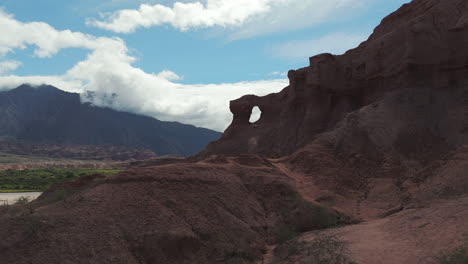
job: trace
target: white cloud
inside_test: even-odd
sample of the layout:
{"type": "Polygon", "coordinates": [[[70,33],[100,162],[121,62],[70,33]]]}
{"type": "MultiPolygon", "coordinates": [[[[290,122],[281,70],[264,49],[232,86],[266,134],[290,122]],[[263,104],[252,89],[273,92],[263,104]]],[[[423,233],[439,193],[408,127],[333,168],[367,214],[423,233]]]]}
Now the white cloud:
{"type": "Polygon", "coordinates": [[[73,92],[82,93],[82,81],[78,80],[67,79],[66,77],[62,76],[25,76],[9,75],[7,76],[0,76],[0,90],[5,90],[17,87],[21,85],[26,83],[36,85],[46,84],[54,86],[66,91],[73,92]]]}
{"type": "Polygon", "coordinates": [[[275,71],[276,72],[272,72],[268,74],[270,76],[283,77],[281,78],[285,77],[283,78],[287,77],[287,72],[283,72],[275,71]]]}
{"type": "Polygon", "coordinates": [[[187,85],[174,83],[151,74],[137,70],[129,74],[124,75],[103,71],[94,76],[80,75],[75,78],[69,78],[69,73],[62,76],[10,76],[0,77],[0,89],[16,87],[24,83],[39,84],[49,84],[71,92],[78,92],[93,91],[95,96],[91,98],[86,98],[86,92],[82,99],[93,103],[99,106],[109,106],[115,109],[148,115],[164,121],[178,121],[184,123],[212,129],[222,131],[232,122],[232,115],[229,110],[229,101],[247,94],[253,94],[261,96],[274,92],[278,92],[289,84],[287,79],[268,80],[247,82],[215,84],[209,84],[187,85]],[[109,99],[114,94],[118,94],[110,102],[109,99]]]}
{"type": "Polygon", "coordinates": [[[356,47],[368,38],[368,35],[364,34],[356,34],[334,33],[319,38],[301,41],[291,41],[271,48],[270,52],[275,56],[290,59],[303,59],[315,55],[323,53],[342,54],[348,50],[356,47]]]}
{"type": "Polygon", "coordinates": [[[18,61],[14,60],[8,60],[4,61],[0,61],[0,76],[4,75],[10,72],[15,70],[22,65],[22,63],[18,61]]]}
{"type": "Polygon", "coordinates": [[[56,54],[60,49],[69,48],[78,48],[97,49],[99,46],[104,44],[105,38],[98,38],[78,32],[72,32],[69,30],[58,31],[46,23],[39,22],[23,23],[18,21],[11,15],[0,10],[0,23],[2,35],[0,33],[0,57],[18,48],[23,50],[28,45],[34,45],[38,48],[34,52],[35,55],[42,58],[46,57],[50,57],[56,54]]]}
{"type": "Polygon", "coordinates": [[[107,20],[103,21],[88,19],[87,24],[120,33],[129,33],[133,32],[139,27],[148,27],[169,24],[178,29],[184,31],[193,28],[203,28],[217,26],[228,26],[242,24],[249,18],[254,15],[268,11],[270,0],[207,0],[206,6],[200,2],[192,2],[188,3],[178,2],[174,3],[172,7],[173,8],[159,4],[153,5],[141,4],[138,10],[126,9],[108,15],[107,20]]]}
{"type": "Polygon", "coordinates": [[[278,32],[287,32],[317,26],[324,23],[332,21],[336,21],[350,17],[357,11],[361,10],[367,7],[369,3],[377,0],[285,0],[270,0],[270,10],[255,17],[234,31],[228,38],[231,40],[241,39],[278,32]]]}
{"type": "Polygon", "coordinates": [[[176,81],[183,80],[183,77],[180,76],[173,72],[168,70],[165,70],[157,74],[158,77],[171,81],[176,81]]]}
{"type": "Polygon", "coordinates": [[[116,109],[154,116],[160,120],[177,121],[223,131],[231,121],[232,116],[229,110],[229,101],[246,94],[264,95],[279,91],[288,84],[287,79],[223,84],[211,84],[185,85],[173,82],[182,78],[175,73],[167,70],[157,74],[147,73],[131,64],[136,60],[129,54],[129,50],[122,39],[114,38],[96,37],[76,32],[57,30],[47,24],[38,22],[24,23],[17,21],[10,15],[0,11],[0,25],[7,25],[12,26],[13,30],[2,28],[2,33],[0,37],[0,49],[7,53],[33,44],[37,47],[35,54],[41,57],[47,57],[56,54],[60,49],[75,47],[89,49],[89,53],[85,60],[79,62],[62,75],[50,76],[18,76],[14,75],[0,76],[0,89],[13,88],[23,83],[40,84],[46,83],[68,91],[82,92],[85,96],[87,91],[92,91],[95,95],[91,98],[83,96],[83,100],[91,100],[95,105],[110,106],[116,109]],[[108,100],[113,97],[113,101],[108,100]]]}
{"type": "Polygon", "coordinates": [[[250,37],[274,32],[294,30],[312,26],[331,20],[335,20],[365,6],[369,2],[373,0],[259,0],[207,0],[203,2],[191,2],[187,3],[177,2],[171,7],[159,4],[151,5],[143,4],[137,9],[126,9],[103,15],[104,20],[88,19],[86,24],[119,33],[130,33],[141,27],[149,27],[165,25],[170,25],[177,29],[184,31],[191,29],[215,27],[228,27],[233,31],[230,36],[230,40],[250,37]]]}

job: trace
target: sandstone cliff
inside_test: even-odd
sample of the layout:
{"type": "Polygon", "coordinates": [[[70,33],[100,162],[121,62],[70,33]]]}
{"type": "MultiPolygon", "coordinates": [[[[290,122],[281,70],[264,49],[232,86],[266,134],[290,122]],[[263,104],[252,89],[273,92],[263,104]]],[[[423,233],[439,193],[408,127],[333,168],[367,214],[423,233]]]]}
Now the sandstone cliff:
{"type": "Polygon", "coordinates": [[[0,214],[0,227],[2,260],[12,263],[297,263],[311,263],[306,246],[312,244],[317,234],[332,234],[349,241],[352,258],[363,264],[434,263],[433,255],[459,245],[464,233],[468,233],[468,181],[466,174],[468,166],[467,135],[468,57],[468,3],[464,0],[414,0],[383,20],[365,43],[341,56],[325,54],[312,57],[310,66],[289,73],[290,85],[281,92],[263,97],[246,96],[231,103],[234,120],[221,139],[211,144],[205,152],[192,159],[178,159],[155,166],[131,169],[117,176],[88,178],[51,191],[32,204],[26,213],[4,209],[0,214]],[[253,106],[260,106],[262,118],[254,124],[248,123],[253,106]],[[295,234],[296,238],[284,243],[285,234],[295,234]],[[287,248],[289,243],[301,245],[287,248]]]}
{"type": "Polygon", "coordinates": [[[386,127],[369,119],[366,125],[392,134],[390,138],[384,137],[386,145],[398,144],[397,141],[411,140],[407,136],[430,142],[435,137],[445,139],[448,146],[453,147],[466,143],[467,137],[465,133],[468,126],[465,116],[467,95],[468,73],[468,2],[458,0],[415,0],[384,19],[367,41],[342,55],[321,54],[310,58],[310,67],[289,71],[290,85],[279,93],[261,97],[248,95],[231,102],[230,108],[235,119],[219,141],[210,144],[204,155],[221,153],[226,155],[233,156],[243,153],[253,153],[265,156],[283,156],[291,153],[311,142],[324,132],[332,130],[350,114],[364,107],[375,107],[382,101],[387,104],[373,112],[378,121],[387,122],[386,127]],[[251,111],[257,105],[262,112],[261,119],[252,125],[249,121],[251,111]],[[413,128],[420,131],[406,131],[406,135],[400,135],[399,130],[406,129],[405,123],[415,123],[413,128]],[[420,138],[418,133],[427,131],[431,134],[420,138]],[[403,127],[390,128],[389,124],[403,127]],[[421,116],[425,120],[418,120],[421,116]]]}

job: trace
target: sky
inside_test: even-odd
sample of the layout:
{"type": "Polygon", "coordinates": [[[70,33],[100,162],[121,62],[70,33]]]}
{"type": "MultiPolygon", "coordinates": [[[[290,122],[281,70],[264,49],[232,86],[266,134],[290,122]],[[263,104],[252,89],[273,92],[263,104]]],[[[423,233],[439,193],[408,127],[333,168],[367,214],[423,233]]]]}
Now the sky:
{"type": "Polygon", "coordinates": [[[289,84],[286,75],[288,70],[308,66],[308,57],[322,53],[341,54],[365,41],[382,19],[410,0],[164,0],[40,0],[0,0],[0,90],[12,89],[24,83],[53,85],[63,90],[80,93],[82,100],[101,106],[152,116],[163,121],[176,121],[223,132],[233,119],[229,109],[229,101],[247,94],[264,95],[280,91],[289,84]]]}

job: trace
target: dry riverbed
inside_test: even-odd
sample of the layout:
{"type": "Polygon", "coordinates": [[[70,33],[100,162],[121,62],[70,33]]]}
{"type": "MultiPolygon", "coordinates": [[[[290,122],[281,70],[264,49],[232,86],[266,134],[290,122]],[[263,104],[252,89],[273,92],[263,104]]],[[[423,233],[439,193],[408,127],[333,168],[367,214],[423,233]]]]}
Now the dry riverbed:
{"type": "Polygon", "coordinates": [[[9,204],[9,205],[14,204],[22,197],[24,197],[28,199],[28,201],[31,201],[35,199],[43,193],[41,192],[20,192],[16,193],[0,193],[0,205],[9,204]]]}

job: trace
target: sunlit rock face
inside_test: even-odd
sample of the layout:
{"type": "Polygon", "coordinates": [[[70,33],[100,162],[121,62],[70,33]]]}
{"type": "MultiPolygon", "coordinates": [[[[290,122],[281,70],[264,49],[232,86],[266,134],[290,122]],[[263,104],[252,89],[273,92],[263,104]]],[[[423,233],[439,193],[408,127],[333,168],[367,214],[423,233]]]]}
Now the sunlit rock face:
{"type": "MultiPolygon", "coordinates": [[[[328,131],[333,128],[350,113],[366,106],[376,103],[397,91],[407,94],[419,89],[425,89],[425,94],[437,94],[442,97],[464,97],[468,88],[468,2],[461,0],[416,0],[409,4],[405,5],[396,12],[385,18],[370,37],[356,48],[338,56],[323,54],[311,57],[310,66],[289,72],[290,85],[280,92],[262,97],[248,95],[231,102],[230,109],[234,116],[233,122],[219,141],[210,144],[204,155],[219,153],[227,155],[237,155],[241,153],[254,153],[266,156],[281,156],[289,154],[316,138],[318,134],[328,131]],[[261,119],[253,125],[249,120],[253,106],[258,106],[262,113],[261,119]]],[[[390,107],[399,108],[397,102],[390,107]]]]}

